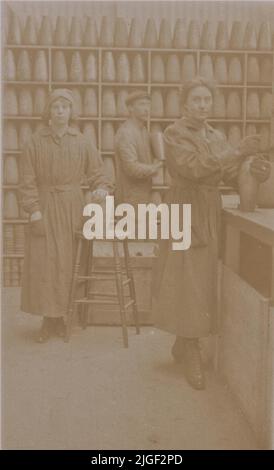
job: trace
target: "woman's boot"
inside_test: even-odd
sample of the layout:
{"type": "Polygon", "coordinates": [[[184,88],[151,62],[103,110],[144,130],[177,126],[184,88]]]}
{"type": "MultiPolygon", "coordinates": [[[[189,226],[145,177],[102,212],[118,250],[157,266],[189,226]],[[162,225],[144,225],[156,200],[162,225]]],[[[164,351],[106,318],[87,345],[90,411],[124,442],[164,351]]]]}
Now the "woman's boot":
{"type": "Polygon", "coordinates": [[[58,336],[62,338],[65,336],[65,323],[63,317],[57,317],[59,318],[55,318],[55,332],[57,335],[58,336]]]}
{"type": "Polygon", "coordinates": [[[43,317],[42,325],[38,335],[37,342],[42,343],[43,343],[47,342],[51,335],[51,319],[52,318],[44,316],[46,317],[43,317]]]}
{"type": "Polygon", "coordinates": [[[175,341],[171,350],[171,353],[176,363],[182,363],[183,359],[184,349],[184,338],[177,335],[175,341]]]}
{"type": "Polygon", "coordinates": [[[205,389],[205,380],[200,351],[198,338],[184,338],[183,347],[183,360],[184,374],[186,378],[189,383],[194,389],[201,390],[205,389]]]}

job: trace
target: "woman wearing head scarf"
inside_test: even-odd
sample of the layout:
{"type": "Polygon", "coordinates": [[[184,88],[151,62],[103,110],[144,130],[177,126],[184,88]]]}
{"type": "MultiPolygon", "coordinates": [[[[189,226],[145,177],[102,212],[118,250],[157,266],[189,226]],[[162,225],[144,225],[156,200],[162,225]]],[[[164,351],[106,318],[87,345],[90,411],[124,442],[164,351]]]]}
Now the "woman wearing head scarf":
{"type": "MultiPolygon", "coordinates": [[[[153,309],[156,327],[176,335],[176,340],[172,349],[172,354],[175,360],[183,365],[183,370],[187,380],[196,389],[204,389],[205,381],[199,346],[199,338],[204,337],[216,332],[218,239],[220,222],[221,200],[218,187],[221,180],[230,181],[235,180],[240,165],[247,156],[254,155],[258,150],[258,136],[249,136],[242,140],[237,148],[231,148],[222,133],[213,129],[206,121],[210,114],[214,97],[215,86],[199,76],[183,86],[181,97],[182,101],[182,117],[164,131],[164,141],[167,166],[172,180],[165,202],[170,203],[191,204],[191,228],[192,240],[190,249],[185,251],[172,251],[172,240],[161,240],[153,278],[153,309]]],[[[259,181],[264,181],[270,174],[270,164],[259,156],[253,160],[251,171],[259,181]]]]}
{"type": "Polygon", "coordinates": [[[44,317],[38,339],[41,342],[46,342],[54,328],[60,336],[64,336],[65,322],[73,267],[74,249],[74,233],[81,225],[83,208],[85,204],[81,187],[84,177],[94,194],[94,201],[101,202],[112,189],[112,184],[104,174],[102,160],[96,148],[75,127],[70,127],[69,123],[76,118],[75,109],[72,92],[66,89],[56,89],[50,94],[43,117],[48,125],[35,133],[25,147],[20,164],[21,183],[20,187],[21,205],[30,216],[26,234],[24,267],[22,285],[21,310],[44,317]]]}

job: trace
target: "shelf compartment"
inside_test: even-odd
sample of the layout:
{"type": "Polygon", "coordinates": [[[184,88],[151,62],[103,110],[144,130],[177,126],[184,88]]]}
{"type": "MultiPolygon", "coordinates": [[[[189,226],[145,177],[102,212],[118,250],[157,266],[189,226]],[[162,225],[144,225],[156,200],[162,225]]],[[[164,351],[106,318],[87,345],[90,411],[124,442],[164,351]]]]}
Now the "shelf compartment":
{"type": "Polygon", "coordinates": [[[29,116],[11,115],[6,115],[2,117],[4,118],[2,119],[7,120],[29,120],[42,121],[42,118],[39,116],[32,116],[34,115],[29,116]]]}
{"type": "Polygon", "coordinates": [[[15,259],[24,259],[24,254],[2,254],[2,257],[6,259],[8,258],[15,259]]]}
{"type": "Polygon", "coordinates": [[[116,117],[118,116],[113,117],[109,116],[102,116],[100,119],[103,121],[124,121],[128,118],[124,117],[116,117]]]}
{"type": "Polygon", "coordinates": [[[17,218],[19,219],[3,219],[3,224],[26,224],[28,223],[28,219],[21,219],[17,218]]]}
{"type": "Polygon", "coordinates": [[[49,87],[50,82],[48,81],[30,81],[26,80],[18,81],[10,80],[6,80],[2,82],[6,85],[12,85],[29,86],[34,85],[41,86],[45,86],[49,87]]]}
{"type": "Polygon", "coordinates": [[[98,116],[82,116],[82,115],[78,117],[78,121],[87,121],[85,120],[91,121],[98,120],[101,118],[98,116]]]}
{"type": "Polygon", "coordinates": [[[101,85],[104,86],[125,87],[123,88],[130,87],[141,87],[146,88],[148,87],[148,83],[146,82],[120,82],[110,81],[108,82],[102,82],[101,85]]]}
{"type": "Polygon", "coordinates": [[[99,82],[87,81],[72,82],[70,81],[53,81],[52,80],[51,85],[55,87],[58,86],[84,86],[95,87],[99,86],[99,82]]]}

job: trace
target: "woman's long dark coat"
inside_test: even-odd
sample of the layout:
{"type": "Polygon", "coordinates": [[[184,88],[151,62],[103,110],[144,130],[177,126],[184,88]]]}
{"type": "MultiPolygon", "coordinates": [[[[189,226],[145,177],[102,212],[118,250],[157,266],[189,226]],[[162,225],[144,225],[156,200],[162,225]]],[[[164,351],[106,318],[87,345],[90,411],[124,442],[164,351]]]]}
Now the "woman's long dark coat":
{"type": "Polygon", "coordinates": [[[225,171],[222,159],[220,157],[221,153],[229,148],[223,134],[206,124],[202,128],[194,121],[188,118],[182,118],[167,128],[164,134],[164,138],[167,166],[172,179],[172,183],[164,201],[170,203],[191,204],[192,212],[192,241],[191,248],[186,251],[173,251],[171,246],[172,240],[161,240],[159,248],[159,256],[155,264],[153,274],[153,310],[155,322],[155,326],[173,334],[185,337],[202,337],[216,331],[218,247],[218,239],[220,224],[221,200],[218,185],[223,178],[235,176],[238,167],[232,159],[230,169],[225,171]]]}
{"type": "Polygon", "coordinates": [[[32,235],[29,225],[26,231],[24,269],[23,273],[21,307],[23,311],[44,316],[57,317],[66,315],[72,275],[73,264],[75,231],[80,228],[83,208],[85,204],[81,185],[85,179],[92,190],[100,187],[107,190],[114,190],[104,173],[102,160],[96,149],[77,129],[69,127],[65,135],[60,138],[55,135],[50,127],[45,127],[33,135],[22,156],[21,165],[21,183],[20,188],[21,204],[25,211],[31,213],[41,210],[45,227],[45,236],[39,237],[32,235]]]}

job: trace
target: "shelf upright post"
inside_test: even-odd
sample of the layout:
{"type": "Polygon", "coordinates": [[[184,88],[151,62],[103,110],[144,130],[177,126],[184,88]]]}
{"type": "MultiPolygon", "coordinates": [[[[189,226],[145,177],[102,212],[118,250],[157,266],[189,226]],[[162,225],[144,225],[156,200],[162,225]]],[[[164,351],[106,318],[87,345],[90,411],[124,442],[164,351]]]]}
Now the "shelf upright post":
{"type": "MultiPolygon", "coordinates": [[[[274,113],[273,111],[271,115],[270,126],[270,148],[272,149],[270,152],[270,161],[273,161],[274,163],[274,113]]],[[[274,99],[274,54],[272,54],[272,103],[274,99]]]]}
{"type": "Polygon", "coordinates": [[[98,116],[97,120],[98,126],[97,132],[98,130],[98,149],[101,154],[102,148],[102,49],[100,46],[98,49],[98,116]]]}
{"type": "Polygon", "coordinates": [[[199,75],[200,75],[200,54],[201,56],[200,51],[201,53],[200,49],[197,49],[196,56],[196,68],[197,70],[196,74],[199,75]]]}
{"type": "MultiPolygon", "coordinates": [[[[147,90],[149,95],[151,95],[151,56],[151,50],[149,50],[146,52],[147,56],[147,90]]],[[[148,121],[147,125],[148,131],[149,132],[150,132],[151,122],[151,108],[150,106],[148,121]]]]}
{"type": "Polygon", "coordinates": [[[248,53],[246,52],[244,52],[244,82],[243,93],[242,102],[243,110],[242,114],[243,120],[243,137],[247,136],[246,135],[246,124],[247,114],[246,116],[247,110],[247,73],[248,57],[248,53]]]}
{"type": "Polygon", "coordinates": [[[49,70],[48,72],[49,76],[48,81],[48,88],[50,93],[52,90],[52,49],[49,45],[48,50],[48,58],[49,70]]]}

